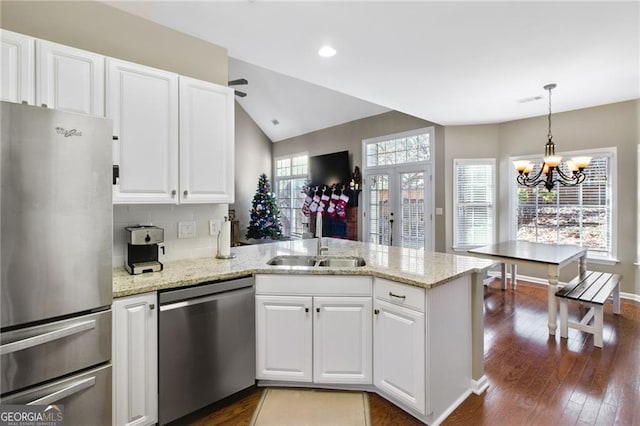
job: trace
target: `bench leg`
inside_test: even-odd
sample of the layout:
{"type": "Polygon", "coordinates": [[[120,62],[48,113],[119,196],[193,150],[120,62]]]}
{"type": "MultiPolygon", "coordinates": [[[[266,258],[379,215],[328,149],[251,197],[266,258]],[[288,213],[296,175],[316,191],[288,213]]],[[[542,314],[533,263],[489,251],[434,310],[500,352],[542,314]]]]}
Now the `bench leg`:
{"type": "Polygon", "coordinates": [[[560,336],[563,338],[568,338],[568,304],[566,300],[559,300],[560,310],[560,336]]]}
{"type": "Polygon", "coordinates": [[[597,306],[593,306],[594,312],[594,346],[601,348],[603,347],[603,308],[602,304],[597,306]]]}
{"type": "Polygon", "coordinates": [[[516,290],[517,284],[517,265],[515,264],[511,264],[511,284],[512,290],[516,290]]]}
{"type": "Polygon", "coordinates": [[[506,263],[501,263],[501,275],[502,285],[501,289],[503,290],[505,290],[507,289],[506,280],[506,263]]]}
{"type": "Polygon", "coordinates": [[[620,287],[619,282],[615,287],[613,291],[613,312],[616,314],[620,314],[620,287]]]}

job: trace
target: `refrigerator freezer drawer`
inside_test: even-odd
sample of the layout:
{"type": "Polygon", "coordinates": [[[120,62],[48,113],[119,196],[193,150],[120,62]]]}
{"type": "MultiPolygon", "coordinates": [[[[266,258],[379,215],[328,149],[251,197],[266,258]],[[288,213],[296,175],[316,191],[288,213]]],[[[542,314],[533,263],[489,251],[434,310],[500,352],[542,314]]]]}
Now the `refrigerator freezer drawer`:
{"type": "Polygon", "coordinates": [[[109,361],[111,357],[111,309],[97,313],[76,317],[69,319],[2,333],[0,351],[1,357],[0,361],[2,373],[1,386],[3,394],[31,386],[76,371],[109,361]]]}
{"type": "Polygon", "coordinates": [[[76,376],[26,390],[0,400],[1,404],[64,405],[64,425],[112,425],[112,412],[111,405],[112,397],[111,378],[112,372],[111,365],[106,365],[76,376]]]}

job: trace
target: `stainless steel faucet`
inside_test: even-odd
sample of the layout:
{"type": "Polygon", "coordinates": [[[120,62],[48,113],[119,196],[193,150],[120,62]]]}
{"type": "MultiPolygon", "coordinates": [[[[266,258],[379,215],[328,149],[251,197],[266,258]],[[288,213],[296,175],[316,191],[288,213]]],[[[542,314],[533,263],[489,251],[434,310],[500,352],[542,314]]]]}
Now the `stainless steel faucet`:
{"type": "Polygon", "coordinates": [[[317,211],[316,216],[316,227],[315,234],[317,238],[317,256],[319,256],[323,254],[321,253],[328,251],[328,247],[326,246],[322,246],[322,213],[317,211]]]}

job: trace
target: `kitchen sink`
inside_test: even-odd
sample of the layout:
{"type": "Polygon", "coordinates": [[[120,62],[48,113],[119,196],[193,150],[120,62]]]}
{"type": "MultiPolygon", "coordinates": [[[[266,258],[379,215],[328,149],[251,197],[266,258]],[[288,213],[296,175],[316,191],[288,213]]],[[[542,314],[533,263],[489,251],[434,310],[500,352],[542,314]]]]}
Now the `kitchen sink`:
{"type": "Polygon", "coordinates": [[[361,257],[349,256],[314,256],[292,255],[281,255],[271,258],[267,263],[268,265],[283,266],[305,266],[328,267],[360,267],[366,265],[366,261],[361,257]]]}
{"type": "Polygon", "coordinates": [[[367,265],[365,261],[362,257],[341,257],[337,256],[335,257],[322,257],[318,258],[319,266],[334,267],[359,267],[367,265]]]}
{"type": "Polygon", "coordinates": [[[271,258],[267,263],[268,265],[285,266],[316,266],[316,256],[287,255],[281,255],[271,258]]]}

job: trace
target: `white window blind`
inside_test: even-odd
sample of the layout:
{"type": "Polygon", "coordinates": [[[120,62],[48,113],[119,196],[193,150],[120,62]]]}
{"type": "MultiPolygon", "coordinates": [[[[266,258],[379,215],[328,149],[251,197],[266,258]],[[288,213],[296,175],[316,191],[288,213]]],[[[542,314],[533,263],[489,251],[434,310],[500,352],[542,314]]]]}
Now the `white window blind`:
{"type": "Polygon", "coordinates": [[[495,230],[495,180],[496,170],[495,159],[454,159],[454,248],[463,248],[486,245],[494,242],[495,230]]]}
{"type": "Polygon", "coordinates": [[[585,171],[587,178],[581,185],[568,187],[557,185],[552,191],[548,191],[542,186],[531,188],[517,186],[516,208],[518,240],[547,243],[572,244],[587,247],[591,257],[613,258],[612,202],[614,191],[611,178],[614,168],[614,152],[598,152],[593,154],[585,153],[580,155],[592,155],[592,160],[585,171]]]}

